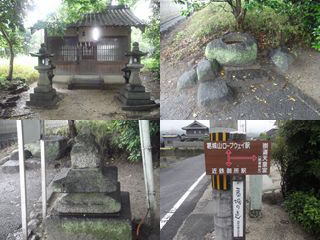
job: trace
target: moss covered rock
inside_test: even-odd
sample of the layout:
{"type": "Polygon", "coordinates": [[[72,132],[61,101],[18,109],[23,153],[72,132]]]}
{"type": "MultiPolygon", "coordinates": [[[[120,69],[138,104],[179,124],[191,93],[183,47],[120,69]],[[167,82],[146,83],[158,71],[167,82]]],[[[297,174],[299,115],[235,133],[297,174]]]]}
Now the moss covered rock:
{"type": "Polygon", "coordinates": [[[243,33],[230,33],[221,38],[212,41],[206,46],[205,53],[206,58],[211,61],[216,60],[222,65],[227,66],[236,66],[247,65],[252,63],[256,60],[257,56],[257,46],[256,42],[250,35],[243,33]]]}

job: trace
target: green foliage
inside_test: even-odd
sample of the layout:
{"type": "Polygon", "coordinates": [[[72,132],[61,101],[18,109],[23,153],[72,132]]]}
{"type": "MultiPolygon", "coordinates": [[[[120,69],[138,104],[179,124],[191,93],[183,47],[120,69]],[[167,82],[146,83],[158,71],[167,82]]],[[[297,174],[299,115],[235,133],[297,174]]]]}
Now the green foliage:
{"type": "MultiPolygon", "coordinates": [[[[84,121],[76,121],[77,132],[85,131],[89,131],[94,135],[102,153],[109,152],[116,153],[125,152],[128,156],[128,160],[131,162],[136,162],[141,160],[141,152],[140,143],[139,126],[138,121],[134,120],[116,120],[112,121],[94,120],[88,121],[82,120],[84,121]]],[[[155,121],[150,121],[150,130],[151,138],[156,135],[159,131],[159,122],[155,121]]]]}
{"type": "Polygon", "coordinates": [[[191,14],[204,8],[207,4],[201,1],[193,1],[191,2],[179,0],[177,2],[181,3],[182,4],[186,5],[186,8],[180,12],[182,16],[187,16],[187,17],[191,15],[191,14]]]}
{"type": "Polygon", "coordinates": [[[11,64],[9,65],[9,69],[7,77],[10,81],[12,79],[13,61],[15,54],[22,51],[25,42],[24,37],[25,30],[23,24],[23,19],[25,11],[30,5],[30,0],[12,0],[10,1],[0,1],[0,48],[9,49],[5,53],[9,53],[11,60],[11,64]]]}
{"type": "Polygon", "coordinates": [[[294,192],[288,196],[285,202],[285,206],[289,214],[290,218],[302,225],[304,229],[313,234],[318,235],[319,240],[320,228],[320,199],[315,196],[311,193],[298,192],[294,192]]]}
{"type": "MultiPolygon", "coordinates": [[[[30,84],[36,81],[38,81],[37,80],[39,76],[38,72],[31,66],[27,65],[15,64],[13,71],[13,79],[17,78],[24,79],[25,79],[27,84],[30,84]]],[[[6,78],[6,77],[8,73],[8,65],[1,65],[0,68],[0,79],[2,78],[6,78]]]]}
{"type": "Polygon", "coordinates": [[[150,54],[149,52],[150,60],[146,60],[145,63],[150,65],[145,66],[145,69],[149,69],[153,72],[156,73],[157,78],[160,79],[160,2],[161,1],[157,0],[152,2],[153,15],[143,34],[143,38],[151,45],[153,49],[152,50],[150,54]]]}
{"type": "MultiPolygon", "coordinates": [[[[117,145],[119,148],[124,150],[129,153],[128,160],[131,162],[141,161],[141,156],[139,128],[139,124],[137,120],[118,120],[116,121],[112,121],[112,125],[114,133],[118,133],[113,138],[113,143],[117,145]]],[[[150,121],[150,134],[151,138],[159,133],[160,127],[159,121],[150,121]]]]}
{"type": "Polygon", "coordinates": [[[282,178],[282,191],[285,196],[292,191],[314,191],[317,196],[320,196],[320,121],[284,121],[279,128],[281,134],[276,138],[275,145],[272,150],[272,156],[276,163],[279,165],[282,178]]]}
{"type": "Polygon", "coordinates": [[[147,58],[142,60],[142,64],[144,64],[144,68],[142,69],[143,73],[145,71],[152,72],[157,74],[157,78],[160,79],[160,64],[159,59],[153,58],[147,58]]]}
{"type": "Polygon", "coordinates": [[[262,44],[266,46],[277,47],[282,43],[293,42],[298,42],[303,41],[308,42],[311,36],[305,32],[303,24],[301,22],[297,23],[291,23],[289,14],[284,13],[275,11],[273,8],[266,6],[261,6],[258,8],[253,8],[247,12],[247,16],[245,22],[245,29],[250,32],[259,40],[260,48],[262,44]]]}
{"type": "Polygon", "coordinates": [[[269,1],[255,0],[256,7],[261,8],[262,6],[266,6],[271,8],[279,14],[288,16],[288,22],[291,26],[295,26],[299,29],[300,33],[303,32],[304,41],[308,43],[315,48],[319,50],[320,40],[320,33],[319,29],[320,23],[320,3],[316,0],[302,0],[304,1],[296,0],[286,0],[282,1],[278,0],[267,0],[269,1]]]}

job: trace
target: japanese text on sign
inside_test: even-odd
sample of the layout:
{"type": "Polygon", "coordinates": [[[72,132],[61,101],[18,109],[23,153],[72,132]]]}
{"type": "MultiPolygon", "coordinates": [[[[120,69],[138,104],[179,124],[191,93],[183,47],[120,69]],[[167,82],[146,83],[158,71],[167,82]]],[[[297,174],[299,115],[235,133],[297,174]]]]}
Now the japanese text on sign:
{"type": "Polygon", "coordinates": [[[242,181],[234,181],[233,184],[233,233],[234,237],[243,237],[244,221],[244,182],[242,181]]]}
{"type": "Polygon", "coordinates": [[[270,150],[271,146],[269,141],[246,141],[242,142],[232,141],[227,142],[205,142],[205,153],[206,173],[210,175],[223,174],[238,174],[242,175],[259,174],[268,174],[270,170],[270,150]]]}

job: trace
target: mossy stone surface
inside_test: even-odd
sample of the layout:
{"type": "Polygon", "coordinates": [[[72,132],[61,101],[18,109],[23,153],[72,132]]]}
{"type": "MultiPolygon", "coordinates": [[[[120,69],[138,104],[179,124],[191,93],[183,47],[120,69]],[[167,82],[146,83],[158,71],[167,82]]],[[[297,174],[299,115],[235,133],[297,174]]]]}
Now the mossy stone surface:
{"type": "Polygon", "coordinates": [[[109,195],[102,193],[72,193],[66,194],[58,201],[56,203],[53,209],[61,214],[100,214],[117,213],[121,210],[120,189],[119,191],[109,195]]]}
{"type": "MultiPolygon", "coordinates": [[[[242,34],[241,41],[234,41],[234,43],[230,42],[225,42],[224,38],[217,39],[211,42],[206,46],[205,53],[206,58],[211,61],[216,60],[222,65],[227,66],[236,66],[247,65],[252,63],[256,60],[257,56],[257,44],[253,38],[246,34],[242,34]]],[[[238,34],[237,32],[233,34],[238,34]]]]}
{"type": "Polygon", "coordinates": [[[48,218],[46,222],[47,240],[104,240],[108,239],[117,240],[132,240],[132,229],[130,221],[126,219],[113,219],[91,218],[92,219],[84,218],[48,218]]]}

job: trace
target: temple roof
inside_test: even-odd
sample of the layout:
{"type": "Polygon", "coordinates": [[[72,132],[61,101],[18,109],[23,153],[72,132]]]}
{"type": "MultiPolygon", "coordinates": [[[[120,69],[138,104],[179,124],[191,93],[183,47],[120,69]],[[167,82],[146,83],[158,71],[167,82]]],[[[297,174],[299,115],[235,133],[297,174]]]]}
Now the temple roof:
{"type": "Polygon", "coordinates": [[[135,16],[129,8],[125,6],[109,6],[107,9],[102,12],[85,14],[83,18],[77,22],[73,24],[70,24],[69,27],[78,27],[99,26],[132,26],[142,28],[145,26],[145,23],[141,20],[135,16]]]}
{"type": "Polygon", "coordinates": [[[204,125],[197,121],[195,121],[193,122],[187,126],[182,128],[183,130],[192,129],[208,129],[208,127],[204,125]]]}

